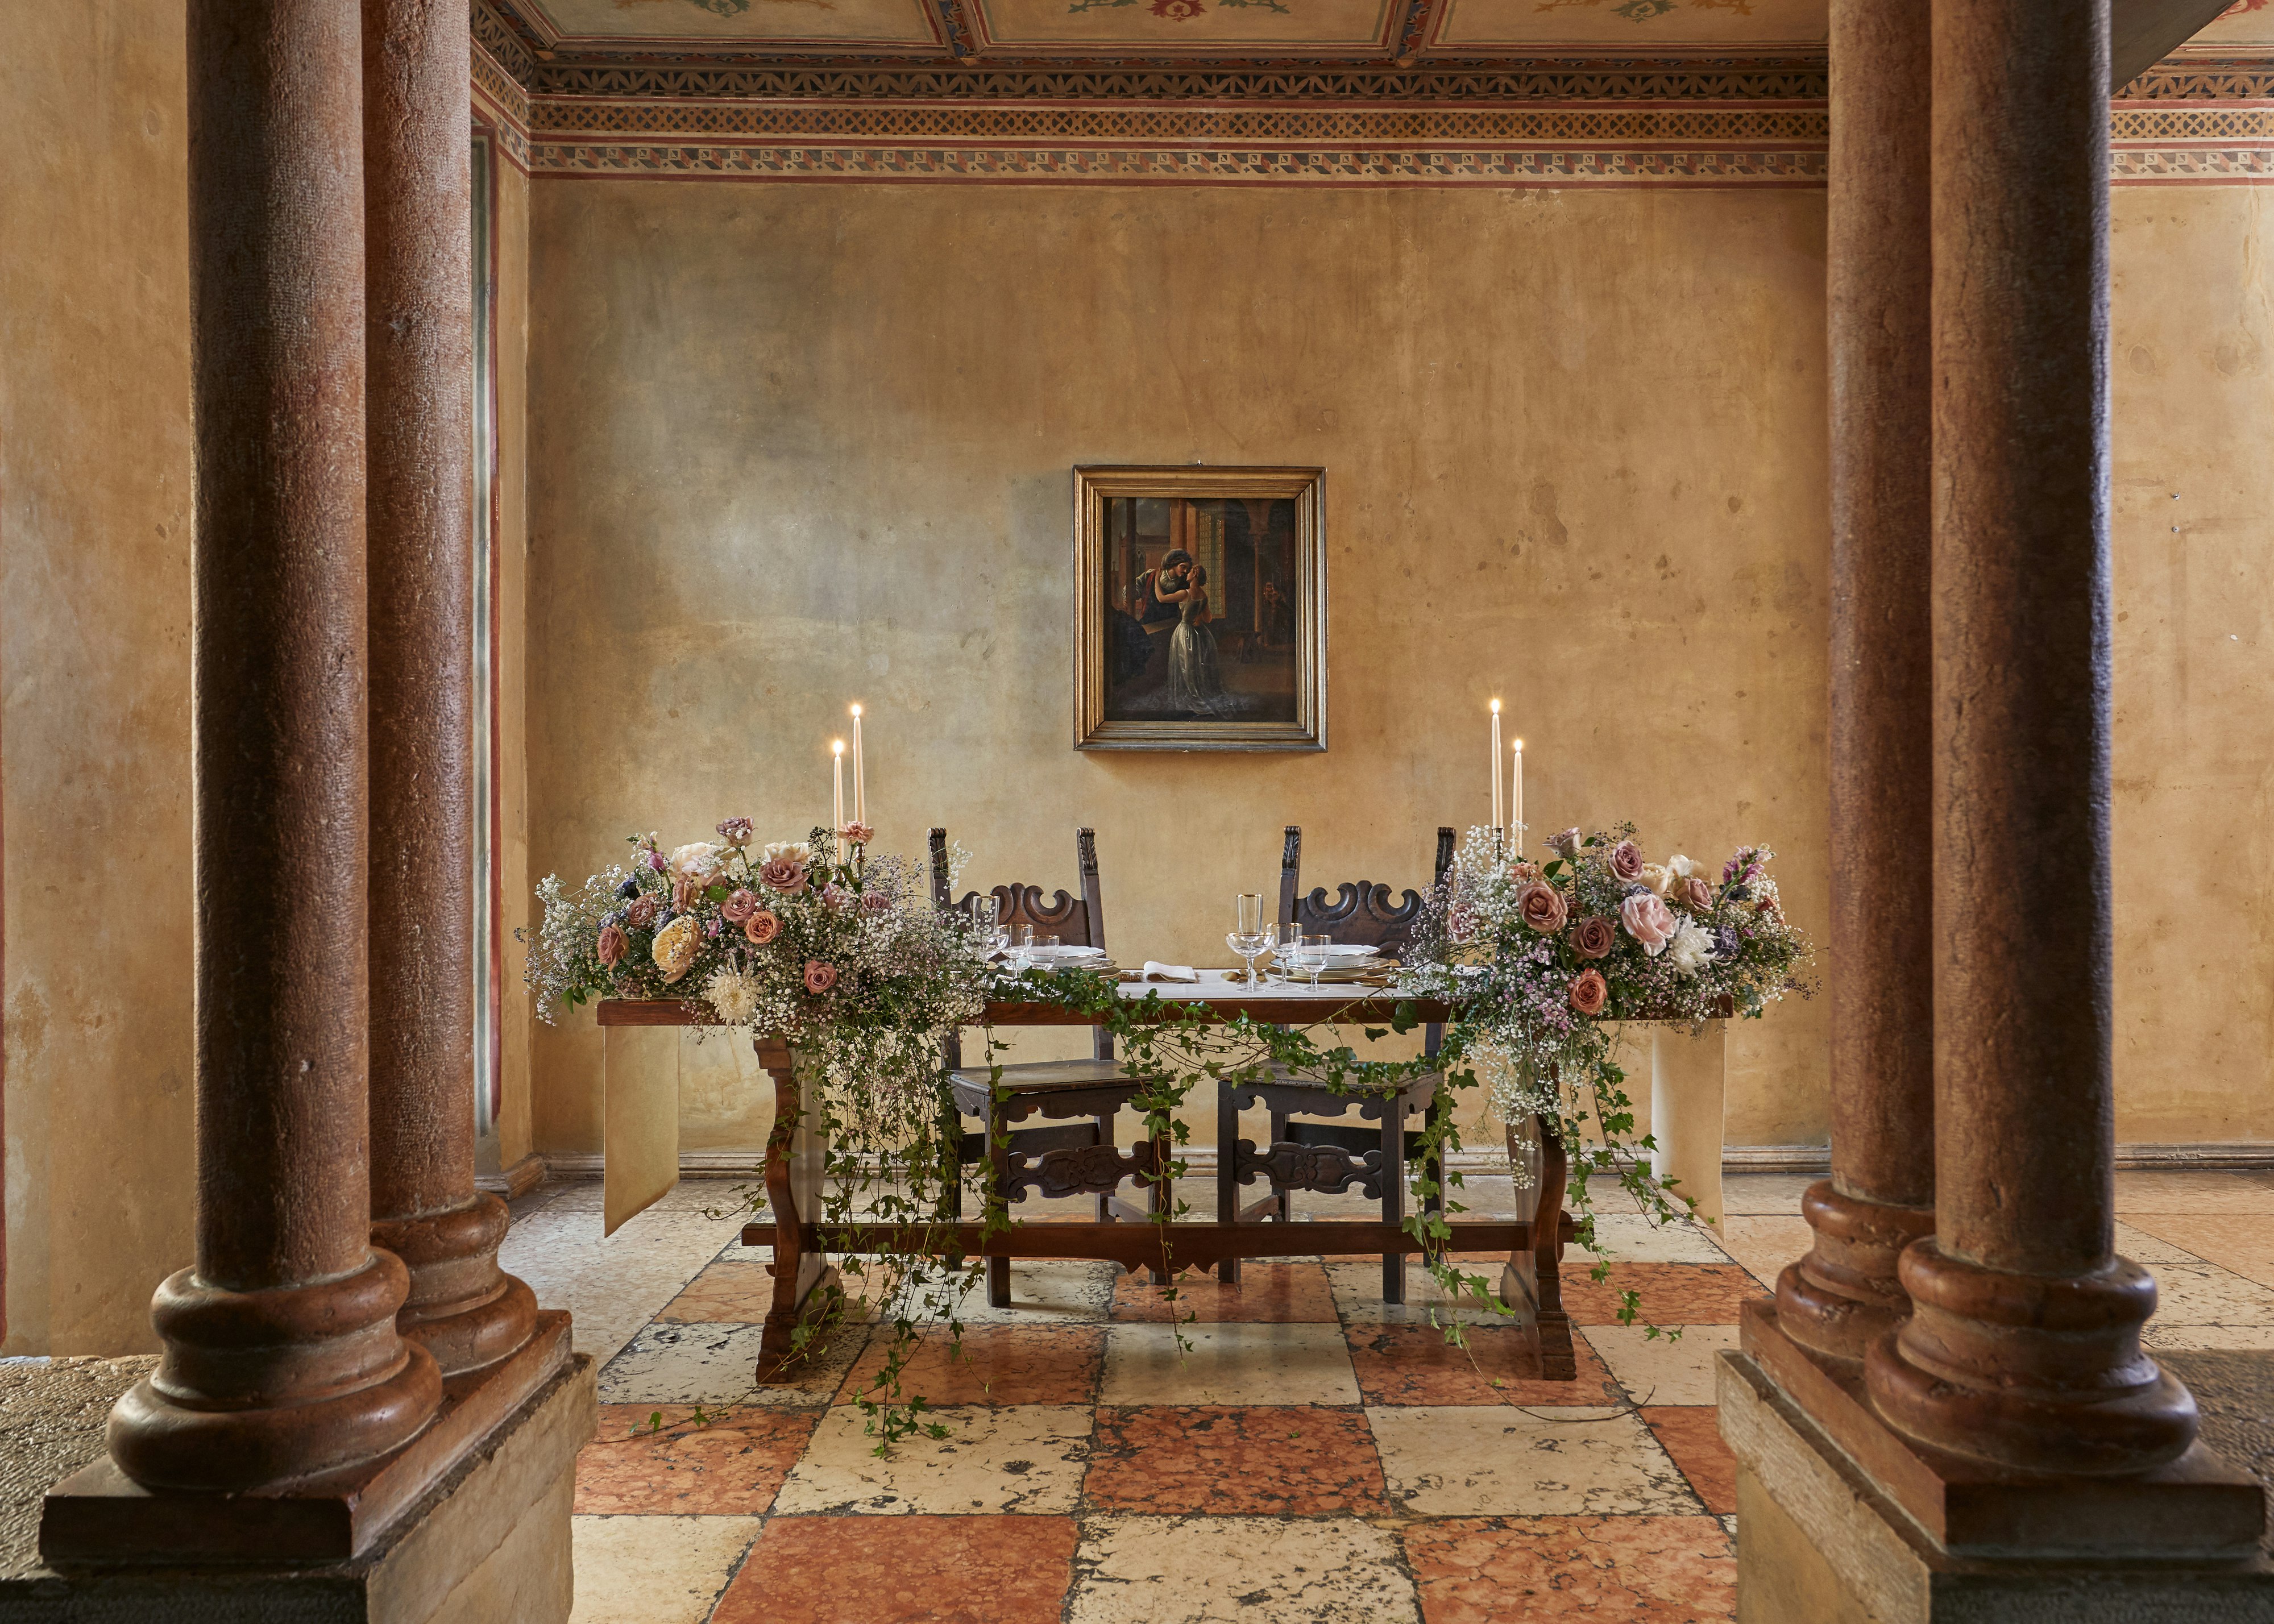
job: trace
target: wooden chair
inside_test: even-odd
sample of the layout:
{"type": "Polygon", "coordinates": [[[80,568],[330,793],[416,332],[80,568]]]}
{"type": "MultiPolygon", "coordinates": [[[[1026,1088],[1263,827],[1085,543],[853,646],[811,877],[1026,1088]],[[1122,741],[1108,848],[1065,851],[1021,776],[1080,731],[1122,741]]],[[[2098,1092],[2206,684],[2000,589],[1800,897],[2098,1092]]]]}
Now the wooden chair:
{"type": "MultiPolygon", "coordinates": [[[[1425,1074],[1389,1097],[1337,1093],[1322,1084],[1277,1074],[1266,1081],[1219,1083],[1218,1222],[1292,1221],[1291,1194],[1299,1190],[1337,1194],[1356,1184],[1366,1199],[1379,1200],[1385,1222],[1403,1222],[1407,1162],[1421,1152],[1424,1136],[1404,1125],[1426,1113],[1439,1086],[1436,1074],[1425,1074]],[[1239,1111],[1258,1103],[1269,1109],[1269,1146],[1265,1151],[1239,1136],[1239,1111]],[[1269,1193],[1242,1209],[1240,1185],[1268,1179],[1269,1193]],[[1354,1109],[1372,1128],[1312,1119],[1343,1117],[1354,1109]]],[[[1300,829],[1285,829],[1278,923],[1343,944],[1373,945],[1393,956],[1404,948],[1419,920],[1424,898],[1410,888],[1394,903],[1389,886],[1368,881],[1341,883],[1331,904],[1322,886],[1304,896],[1300,890],[1300,829]]],[[[1404,1302],[1404,1253],[1383,1253],[1383,1302],[1404,1302]]],[[[1454,830],[1439,828],[1433,882],[1442,883],[1453,859],[1454,830]]],[[[1424,1054],[1434,1056],[1442,1043],[1442,1026],[1433,1022],[1425,1028],[1424,1054]]],[[[1442,1167],[1427,1168],[1440,1192],[1427,1198],[1425,1210],[1442,1210],[1442,1167]]],[[[1221,1265],[1223,1280],[1239,1280],[1237,1259],[1221,1265]]]]}
{"type": "MultiPolygon", "coordinates": [[[[1144,1208],[1118,1199],[1123,1182],[1165,1168],[1171,1157],[1166,1135],[1156,1136],[1124,1153],[1115,1145],[1115,1116],[1156,1079],[1129,1075],[1115,1057],[1112,1036],[1098,1027],[1091,1059],[1003,1065],[999,1098],[988,1066],[963,1067],[959,1035],[945,1042],[954,1118],[947,1124],[950,1142],[959,1146],[957,1176],[947,1180],[947,1216],[959,1219],[961,1208],[960,1167],[991,1162],[998,1188],[1005,1202],[1022,1202],[1032,1189],[1048,1199],[1092,1193],[1098,1220],[1146,1222],[1168,1205],[1166,1180],[1149,1184],[1144,1208]],[[1062,1125],[1017,1126],[1035,1115],[1062,1125]],[[966,1130],[962,1116],[978,1117],[983,1126],[966,1130]]],[[[1047,903],[1039,886],[1018,883],[994,886],[1002,922],[1014,930],[1026,924],[1067,944],[1104,948],[1099,874],[1092,829],[1077,831],[1080,898],[1059,889],[1047,903]]],[[[941,909],[967,905],[981,892],[967,892],[961,906],[951,901],[946,831],[934,827],[930,837],[934,904],[941,909]]],[[[1010,1259],[988,1259],[989,1302],[997,1308],[1010,1304],[1010,1259]]]]}

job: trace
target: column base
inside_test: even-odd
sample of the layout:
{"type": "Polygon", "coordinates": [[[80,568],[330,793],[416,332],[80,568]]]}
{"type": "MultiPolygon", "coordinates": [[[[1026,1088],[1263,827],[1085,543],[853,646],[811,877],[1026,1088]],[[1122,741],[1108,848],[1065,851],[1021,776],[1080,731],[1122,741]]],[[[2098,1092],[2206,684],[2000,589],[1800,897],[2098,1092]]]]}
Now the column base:
{"type": "Polygon", "coordinates": [[[323,1624],[565,1624],[572,1606],[570,1535],[576,1457],[596,1424],[595,1373],[588,1355],[563,1362],[448,1476],[354,1561],[284,1569],[268,1565],[41,1569],[0,1582],[0,1624],[259,1624],[282,1619],[323,1624]]]}
{"type": "Polygon", "coordinates": [[[107,1455],[55,1485],[44,1500],[40,1531],[41,1558],[56,1569],[257,1563],[267,1566],[338,1563],[365,1558],[436,1486],[478,1466],[497,1435],[539,1393],[565,1380],[570,1366],[569,1315],[554,1310],[538,1313],[537,1328],[521,1350],[446,1397],[435,1420],[395,1454],[342,1480],[287,1492],[237,1494],[150,1490],[129,1479],[107,1455]]]}

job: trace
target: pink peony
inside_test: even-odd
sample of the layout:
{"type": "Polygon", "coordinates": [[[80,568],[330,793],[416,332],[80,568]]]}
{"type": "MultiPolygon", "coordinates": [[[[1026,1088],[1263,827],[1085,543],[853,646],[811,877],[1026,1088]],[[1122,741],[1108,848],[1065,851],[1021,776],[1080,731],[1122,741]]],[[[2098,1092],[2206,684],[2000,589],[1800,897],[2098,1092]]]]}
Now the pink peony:
{"type": "Polygon", "coordinates": [[[645,929],[654,923],[659,906],[655,897],[644,895],[633,900],[626,909],[624,914],[624,922],[632,929],[645,929]]]}
{"type": "Polygon", "coordinates": [[[745,889],[738,888],[731,892],[719,905],[719,913],[727,922],[739,925],[748,921],[759,908],[759,900],[756,894],[745,889]]]}
{"type": "Polygon", "coordinates": [[[1517,897],[1517,904],[1522,921],[1535,932],[1545,935],[1552,934],[1561,929],[1568,919],[1568,911],[1564,900],[1553,886],[1536,880],[1522,887],[1517,897]]]}
{"type": "Polygon", "coordinates": [[[1704,879],[1692,876],[1678,883],[1675,888],[1675,899],[1684,903],[1693,913],[1710,913],[1713,905],[1713,890],[1704,879]]]}
{"type": "Polygon", "coordinates": [[[1607,957],[1615,946],[1615,926],[1612,921],[1600,916],[1592,916],[1582,920],[1573,928],[1570,940],[1574,955],[1583,959],[1598,959],[1607,957]]]}
{"type": "Polygon", "coordinates": [[[744,934],[748,941],[756,945],[764,945],[772,942],[780,933],[781,922],[778,915],[769,910],[761,908],[749,915],[743,925],[744,934]]]}
{"type": "Polygon", "coordinates": [[[1608,853],[1609,872],[1620,881],[1631,883],[1641,880],[1645,865],[1640,852],[1631,839],[1620,841],[1608,853]]]}
{"type": "Polygon", "coordinates": [[[864,846],[873,839],[874,832],[872,826],[853,821],[842,826],[837,832],[843,841],[851,846],[864,846]]]}
{"type": "Polygon", "coordinates": [[[803,980],[806,989],[810,993],[818,995],[826,993],[836,984],[839,973],[834,966],[821,960],[808,960],[804,968],[803,980]]]}
{"type": "Polygon", "coordinates": [[[612,969],[621,963],[629,948],[628,937],[621,928],[614,923],[602,926],[596,941],[596,953],[602,965],[612,969]]]}
{"type": "Polygon", "coordinates": [[[1621,904],[1621,919],[1630,935],[1642,945],[1648,956],[1656,957],[1665,947],[1677,928],[1672,914],[1663,900],[1647,891],[1629,895],[1621,904]]]}
{"type": "Polygon", "coordinates": [[[1573,1008],[1583,1016],[1593,1017],[1600,1014],[1608,1004],[1609,990],[1607,981],[1599,970],[1590,967],[1571,981],[1569,991],[1570,1001],[1573,1008]]]}
{"type": "Polygon", "coordinates": [[[808,876],[804,864],[794,857],[785,854],[769,859],[760,867],[759,878],[764,884],[779,892],[794,893],[806,889],[808,876]]]}

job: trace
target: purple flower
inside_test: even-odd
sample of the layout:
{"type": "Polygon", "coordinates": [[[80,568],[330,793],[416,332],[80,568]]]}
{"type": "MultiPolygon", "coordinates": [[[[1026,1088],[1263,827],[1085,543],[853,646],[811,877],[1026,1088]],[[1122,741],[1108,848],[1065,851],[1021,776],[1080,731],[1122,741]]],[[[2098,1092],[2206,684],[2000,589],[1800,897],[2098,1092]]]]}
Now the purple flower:
{"type": "Polygon", "coordinates": [[[649,864],[653,870],[659,873],[667,870],[667,861],[660,851],[651,851],[649,854],[649,864]]]}
{"type": "Polygon", "coordinates": [[[629,899],[637,896],[639,889],[638,883],[636,877],[628,877],[617,887],[614,894],[620,898],[629,899]]]}
{"type": "Polygon", "coordinates": [[[1716,944],[1713,956],[1718,959],[1727,960],[1737,957],[1741,950],[1741,941],[1739,933],[1735,927],[1722,926],[1715,930],[1716,944]]]}

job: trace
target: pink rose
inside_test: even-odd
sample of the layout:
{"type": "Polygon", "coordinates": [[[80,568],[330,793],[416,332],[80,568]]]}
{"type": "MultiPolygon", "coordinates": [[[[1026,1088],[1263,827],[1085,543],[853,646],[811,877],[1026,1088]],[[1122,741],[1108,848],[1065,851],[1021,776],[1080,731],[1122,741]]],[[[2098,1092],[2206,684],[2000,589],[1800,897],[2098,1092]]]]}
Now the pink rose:
{"type": "Polygon", "coordinates": [[[739,925],[747,921],[759,909],[759,900],[756,894],[745,889],[737,888],[720,903],[719,913],[727,922],[739,925]]]}
{"type": "Polygon", "coordinates": [[[674,880],[673,885],[673,906],[675,911],[684,913],[692,911],[701,898],[704,887],[699,880],[682,876],[674,880]]]}
{"type": "Polygon", "coordinates": [[[781,922],[778,915],[771,911],[761,908],[751,914],[744,922],[743,929],[746,939],[755,945],[764,945],[772,942],[779,934],[781,922]]]}
{"type": "Polygon", "coordinates": [[[1631,839],[1622,841],[1613,847],[1608,855],[1609,872],[1621,882],[1634,882],[1641,880],[1644,864],[1640,852],[1631,839]]]}
{"type": "Polygon", "coordinates": [[[1571,981],[1569,991],[1570,1001],[1573,1008],[1583,1016],[1593,1017],[1600,1014],[1608,1004],[1609,990],[1607,981],[1599,970],[1590,967],[1583,972],[1571,981]]]}
{"type": "Polygon", "coordinates": [[[1629,895],[1621,905],[1621,920],[1629,933],[1641,944],[1649,957],[1658,956],[1677,929],[1672,914],[1662,899],[1647,891],[1629,895]]]}
{"type": "Polygon", "coordinates": [[[844,912],[853,905],[854,894],[833,881],[824,886],[820,894],[823,905],[833,912],[844,912]]]}
{"type": "Polygon", "coordinates": [[[633,929],[645,929],[654,923],[659,906],[655,898],[644,895],[633,900],[624,912],[624,922],[633,929]]]}
{"type": "Polygon", "coordinates": [[[760,867],[759,876],[761,882],[771,889],[784,893],[794,893],[804,889],[807,883],[807,871],[803,864],[794,857],[785,854],[769,859],[760,867]]]}
{"type": "Polygon", "coordinates": [[[1707,883],[1699,877],[1692,876],[1681,882],[1675,889],[1680,901],[1683,901],[1691,911],[1703,914],[1710,912],[1713,905],[1713,891],[1707,883]]]}
{"type": "Polygon", "coordinates": [[[1536,880],[1525,885],[1517,894],[1517,900],[1519,915],[1525,925],[1539,934],[1552,934],[1562,928],[1569,917],[1566,904],[1554,887],[1536,880]]]}
{"type": "Polygon", "coordinates": [[[838,831],[840,837],[849,846],[864,846],[873,839],[874,831],[871,826],[857,822],[845,823],[838,831]]]}
{"type": "Polygon", "coordinates": [[[716,832],[730,845],[738,847],[747,845],[754,832],[754,825],[749,818],[738,816],[726,819],[716,827],[716,832]]]}
{"type": "Polygon", "coordinates": [[[1600,916],[1591,916],[1579,921],[1573,929],[1570,939],[1572,951],[1578,958],[1598,959],[1607,957],[1615,946],[1615,926],[1612,921],[1600,916]]]}
{"type": "Polygon", "coordinates": [[[818,995],[826,993],[836,984],[839,971],[832,965],[818,960],[808,960],[804,967],[803,979],[805,988],[810,993],[818,995]]]}
{"type": "Polygon", "coordinates": [[[629,948],[628,939],[623,930],[614,923],[603,926],[599,933],[596,946],[597,955],[603,966],[613,969],[622,960],[629,948]]]}
{"type": "Polygon", "coordinates": [[[869,891],[863,893],[862,898],[862,911],[872,914],[890,914],[894,906],[892,897],[881,891],[869,891]]]}

